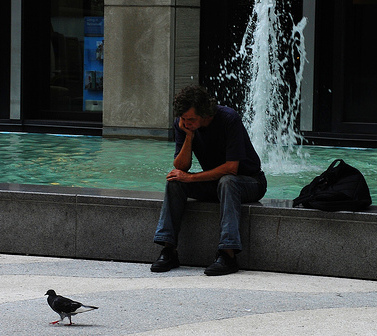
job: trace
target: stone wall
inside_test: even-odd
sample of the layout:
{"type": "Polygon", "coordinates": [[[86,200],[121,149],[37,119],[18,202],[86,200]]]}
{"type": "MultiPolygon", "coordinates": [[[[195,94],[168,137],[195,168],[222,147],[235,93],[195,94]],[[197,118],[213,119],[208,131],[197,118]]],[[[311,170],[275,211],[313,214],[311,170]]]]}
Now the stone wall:
{"type": "MultiPolygon", "coordinates": [[[[89,189],[22,185],[0,184],[0,253],[24,254],[63,257],[97,259],[152,263],[157,257],[161,248],[152,242],[162,203],[163,193],[140,192],[120,190],[89,189]]],[[[246,204],[242,206],[241,236],[244,249],[239,256],[240,268],[251,270],[347,277],[377,280],[377,249],[376,245],[377,233],[377,209],[374,205],[370,210],[362,213],[342,212],[332,213],[301,208],[293,209],[290,201],[278,200],[262,200],[262,203],[246,204]]],[[[180,260],[183,265],[200,266],[206,267],[213,261],[217,246],[219,234],[218,220],[219,216],[218,204],[189,201],[180,236],[179,249],[180,260]]]]}

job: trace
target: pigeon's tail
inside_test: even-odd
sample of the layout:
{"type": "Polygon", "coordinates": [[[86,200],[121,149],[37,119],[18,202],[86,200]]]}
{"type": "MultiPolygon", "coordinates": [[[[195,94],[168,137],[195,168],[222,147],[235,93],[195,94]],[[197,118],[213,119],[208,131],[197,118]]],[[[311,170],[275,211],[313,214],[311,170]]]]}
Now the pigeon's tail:
{"type": "Polygon", "coordinates": [[[98,309],[98,307],[93,306],[89,306],[83,305],[82,306],[78,308],[75,312],[76,313],[81,313],[89,311],[96,309],[98,309]]]}

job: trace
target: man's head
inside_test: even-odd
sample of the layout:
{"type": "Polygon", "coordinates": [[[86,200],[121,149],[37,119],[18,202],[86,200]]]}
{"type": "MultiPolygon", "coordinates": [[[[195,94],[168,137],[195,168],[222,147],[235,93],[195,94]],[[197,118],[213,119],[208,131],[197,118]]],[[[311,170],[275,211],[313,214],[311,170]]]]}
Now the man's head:
{"type": "Polygon", "coordinates": [[[194,107],[195,114],[203,118],[209,117],[213,117],[216,112],[216,106],[217,104],[215,99],[210,97],[210,96],[204,88],[200,86],[187,86],[180,91],[175,97],[173,106],[175,115],[178,117],[180,117],[188,111],[194,107]]]}

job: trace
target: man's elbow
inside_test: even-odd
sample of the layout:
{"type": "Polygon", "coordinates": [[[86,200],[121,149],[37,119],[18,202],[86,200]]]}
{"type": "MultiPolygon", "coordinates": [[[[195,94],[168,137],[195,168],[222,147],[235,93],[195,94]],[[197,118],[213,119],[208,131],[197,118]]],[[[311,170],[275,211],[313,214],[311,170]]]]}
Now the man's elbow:
{"type": "Polygon", "coordinates": [[[238,175],[238,169],[232,169],[231,171],[230,169],[229,175],[236,175],[234,176],[238,175]]]}
{"type": "Polygon", "coordinates": [[[175,168],[176,169],[186,172],[188,172],[190,170],[191,166],[191,164],[189,165],[185,165],[179,162],[175,162],[174,160],[173,165],[175,168]]]}
{"type": "Polygon", "coordinates": [[[229,175],[238,175],[238,171],[239,163],[238,161],[231,161],[227,162],[227,170],[229,175]]]}

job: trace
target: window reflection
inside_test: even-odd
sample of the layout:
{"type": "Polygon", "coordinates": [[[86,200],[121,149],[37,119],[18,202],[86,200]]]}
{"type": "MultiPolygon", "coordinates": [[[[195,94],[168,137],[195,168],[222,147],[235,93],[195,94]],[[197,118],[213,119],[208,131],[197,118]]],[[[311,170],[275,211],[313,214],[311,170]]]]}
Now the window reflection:
{"type": "Polygon", "coordinates": [[[91,53],[85,48],[97,48],[97,39],[103,46],[103,0],[80,1],[60,0],[51,0],[51,7],[50,63],[50,109],[53,111],[102,111],[102,91],[98,83],[103,80],[102,76],[98,76],[97,82],[95,78],[91,77],[94,82],[94,89],[85,87],[86,71],[100,72],[100,67],[103,57],[95,67],[90,61],[91,53]],[[94,36],[87,36],[86,29],[87,18],[94,18],[97,17],[102,21],[102,32],[96,35],[102,35],[95,38],[94,45],[88,44],[87,38],[91,38],[94,36]],[[86,101],[88,100],[92,101],[89,107],[86,101]],[[88,91],[99,91],[94,94],[88,91]]]}

